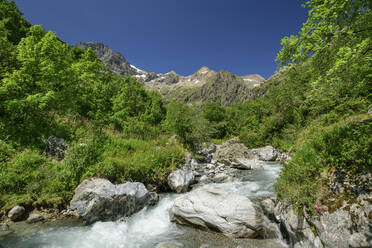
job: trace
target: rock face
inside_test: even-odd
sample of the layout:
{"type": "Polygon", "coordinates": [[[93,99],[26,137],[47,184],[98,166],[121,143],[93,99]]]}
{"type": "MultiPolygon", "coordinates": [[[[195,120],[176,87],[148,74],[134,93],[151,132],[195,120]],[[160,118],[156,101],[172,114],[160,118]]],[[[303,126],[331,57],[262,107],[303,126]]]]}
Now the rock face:
{"type": "Polygon", "coordinates": [[[74,196],[70,203],[70,209],[75,210],[84,220],[88,224],[97,221],[116,220],[124,216],[128,216],[140,210],[144,207],[152,202],[154,198],[151,193],[147,190],[143,184],[138,182],[115,185],[105,179],[93,178],[94,179],[85,180],[76,188],[74,196]]]}
{"type": "Polygon", "coordinates": [[[21,206],[16,206],[12,208],[8,213],[8,218],[13,221],[18,219],[23,216],[25,212],[25,208],[21,206]]]}
{"type": "Polygon", "coordinates": [[[190,185],[194,180],[194,175],[192,171],[190,170],[179,169],[175,171],[174,171],[169,175],[168,180],[168,184],[170,188],[172,191],[177,193],[186,192],[190,185]]]}
{"type": "Polygon", "coordinates": [[[260,236],[262,232],[262,214],[259,208],[246,197],[239,195],[232,194],[224,189],[217,186],[207,185],[192,191],[176,199],[170,211],[171,220],[181,224],[187,224],[202,228],[220,232],[227,236],[239,238],[252,238],[260,236]]]}
{"type": "Polygon", "coordinates": [[[117,52],[114,51],[107,46],[101,43],[95,42],[80,42],[76,44],[75,43],[75,47],[82,49],[86,49],[91,48],[91,49],[96,51],[98,59],[102,60],[104,64],[110,68],[111,70],[117,74],[122,75],[132,75],[136,74],[136,70],[129,64],[121,53],[117,52]]]}
{"type": "Polygon", "coordinates": [[[264,213],[272,222],[272,224],[277,224],[283,236],[287,241],[291,247],[305,248],[318,247],[338,247],[342,248],[355,247],[372,247],[372,238],[370,218],[372,211],[372,206],[367,201],[372,199],[372,195],[368,196],[364,195],[358,197],[355,203],[349,205],[345,202],[343,206],[331,212],[327,211],[322,212],[319,216],[315,215],[311,216],[304,211],[301,215],[294,211],[293,207],[285,202],[279,202],[275,205],[271,199],[265,199],[259,203],[263,209],[264,213]]]}
{"type": "Polygon", "coordinates": [[[47,157],[55,158],[59,160],[62,160],[64,157],[65,151],[66,151],[68,147],[65,143],[64,139],[60,138],[58,138],[52,135],[53,136],[49,136],[49,138],[44,141],[45,148],[44,150],[46,154],[47,157]]]}
{"type": "Polygon", "coordinates": [[[280,223],[281,229],[288,241],[291,247],[298,247],[298,248],[302,247],[306,248],[315,247],[324,247],[319,238],[314,232],[312,228],[306,220],[305,217],[296,213],[291,206],[286,205],[282,203],[276,205],[273,213],[276,221],[280,223]]]}
{"type": "Polygon", "coordinates": [[[97,52],[97,57],[116,74],[123,75],[131,75],[140,81],[145,83],[146,88],[153,91],[157,91],[167,100],[175,99],[186,102],[216,102],[222,105],[228,105],[234,103],[243,102],[251,98],[255,95],[259,96],[263,93],[254,94],[252,89],[260,86],[266,81],[263,77],[257,74],[248,75],[240,77],[230,72],[222,71],[216,72],[204,66],[193,74],[188,76],[182,76],[173,71],[166,73],[160,73],[148,72],[137,68],[129,63],[122,54],[114,51],[104,44],[95,42],[79,42],[74,46],[83,49],[91,48],[97,52]]]}
{"type": "Polygon", "coordinates": [[[44,217],[39,214],[29,214],[31,215],[27,218],[26,223],[30,224],[42,221],[44,220],[44,217]]]}

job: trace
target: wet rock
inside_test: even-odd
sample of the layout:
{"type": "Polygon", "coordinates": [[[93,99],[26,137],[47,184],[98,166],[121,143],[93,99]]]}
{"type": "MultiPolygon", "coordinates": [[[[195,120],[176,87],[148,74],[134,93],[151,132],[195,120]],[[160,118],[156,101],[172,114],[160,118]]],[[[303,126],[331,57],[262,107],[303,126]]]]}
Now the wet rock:
{"type": "Polygon", "coordinates": [[[266,216],[264,214],[263,219],[263,225],[264,229],[263,234],[263,238],[268,239],[276,239],[283,240],[283,238],[279,227],[277,223],[271,220],[266,216]]]}
{"type": "Polygon", "coordinates": [[[213,178],[213,182],[217,183],[221,183],[225,181],[227,178],[228,180],[228,175],[224,173],[218,173],[220,174],[216,174],[213,178]]]}
{"type": "Polygon", "coordinates": [[[208,176],[206,175],[202,175],[204,176],[200,177],[199,182],[204,183],[208,182],[209,180],[208,176]]]}
{"type": "Polygon", "coordinates": [[[238,158],[233,162],[231,163],[231,167],[239,169],[253,170],[256,169],[263,169],[263,165],[256,159],[252,159],[238,158]]]}
{"type": "Polygon", "coordinates": [[[292,206],[282,202],[279,202],[276,206],[274,210],[275,218],[280,223],[281,229],[283,236],[287,236],[289,242],[291,247],[299,247],[297,248],[303,247],[307,248],[316,247],[324,247],[320,241],[319,243],[319,238],[314,232],[312,228],[307,221],[304,216],[299,214],[295,212],[292,206]]]}
{"type": "Polygon", "coordinates": [[[44,217],[39,214],[30,214],[26,221],[26,223],[30,224],[42,221],[44,220],[44,217]]]}
{"type": "Polygon", "coordinates": [[[177,170],[172,172],[168,177],[168,184],[170,188],[172,191],[177,193],[186,192],[189,188],[190,184],[193,183],[194,179],[194,175],[192,171],[190,170],[179,169],[177,170]]]}
{"type": "Polygon", "coordinates": [[[148,204],[149,206],[153,206],[157,204],[155,203],[158,203],[159,199],[159,195],[155,192],[149,192],[150,197],[149,198],[148,204]]]}
{"type": "Polygon", "coordinates": [[[122,217],[131,215],[136,212],[137,212],[150,203],[152,198],[150,193],[142,183],[134,182],[130,182],[123,184],[115,185],[105,179],[97,178],[85,180],[76,188],[73,198],[70,203],[70,209],[76,211],[83,220],[88,224],[98,221],[116,220],[122,217]]]}
{"type": "Polygon", "coordinates": [[[46,154],[47,157],[55,158],[56,159],[61,160],[64,158],[65,152],[66,151],[68,147],[65,143],[65,142],[63,138],[58,138],[52,135],[53,136],[49,136],[44,142],[45,147],[44,150],[46,154]]]}
{"type": "Polygon", "coordinates": [[[61,215],[68,217],[70,217],[79,218],[79,214],[77,212],[70,209],[66,209],[61,211],[61,215]]]}
{"type": "Polygon", "coordinates": [[[252,238],[260,236],[262,233],[262,214],[259,208],[246,197],[239,195],[233,194],[218,186],[207,185],[196,189],[176,199],[170,211],[171,220],[181,224],[186,224],[223,233],[224,235],[239,238],[252,238]]]}
{"type": "Polygon", "coordinates": [[[279,154],[276,150],[276,149],[271,146],[267,146],[265,147],[252,149],[252,152],[258,156],[260,160],[265,161],[275,161],[277,158],[279,154]]]}
{"type": "Polygon", "coordinates": [[[0,231],[8,231],[9,229],[9,228],[8,224],[4,223],[0,223],[0,231]]]}
{"type": "Polygon", "coordinates": [[[274,219],[274,217],[275,203],[271,198],[267,198],[261,201],[260,200],[260,205],[262,208],[262,209],[266,216],[267,216],[271,219],[274,219]]]}
{"type": "Polygon", "coordinates": [[[18,205],[14,207],[8,212],[8,218],[9,218],[13,221],[17,220],[23,216],[25,212],[25,208],[22,206],[18,206],[18,205]]]}
{"type": "Polygon", "coordinates": [[[176,241],[173,241],[169,242],[164,242],[157,244],[155,248],[182,248],[185,246],[181,243],[176,241]]]}

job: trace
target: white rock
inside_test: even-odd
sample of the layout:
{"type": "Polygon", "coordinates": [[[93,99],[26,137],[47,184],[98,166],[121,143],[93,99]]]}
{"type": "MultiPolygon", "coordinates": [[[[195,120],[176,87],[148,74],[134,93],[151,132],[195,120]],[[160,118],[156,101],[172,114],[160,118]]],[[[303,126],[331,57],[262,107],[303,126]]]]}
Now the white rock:
{"type": "Polygon", "coordinates": [[[193,171],[189,170],[177,169],[179,170],[174,171],[169,175],[168,180],[168,184],[170,188],[173,192],[179,193],[187,191],[190,185],[194,180],[194,176],[193,171]]]}
{"type": "Polygon", "coordinates": [[[8,215],[8,219],[9,218],[13,221],[23,216],[25,212],[25,208],[21,206],[18,206],[18,205],[14,207],[9,211],[8,215]]]}
{"type": "Polygon", "coordinates": [[[251,238],[259,236],[262,234],[262,214],[259,208],[246,197],[230,193],[223,188],[218,186],[207,185],[190,192],[176,199],[170,211],[171,220],[181,224],[187,224],[196,226],[201,228],[214,230],[222,233],[227,236],[239,238],[251,238]]]}

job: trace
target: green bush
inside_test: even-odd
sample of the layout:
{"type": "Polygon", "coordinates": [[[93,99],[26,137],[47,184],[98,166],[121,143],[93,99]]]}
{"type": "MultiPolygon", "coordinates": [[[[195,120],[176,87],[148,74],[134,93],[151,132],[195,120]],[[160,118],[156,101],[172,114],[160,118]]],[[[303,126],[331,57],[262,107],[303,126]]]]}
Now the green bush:
{"type": "Polygon", "coordinates": [[[127,181],[140,181],[146,183],[152,183],[158,185],[165,185],[167,175],[184,161],[184,152],[182,147],[177,144],[158,140],[148,141],[129,139],[113,138],[106,144],[104,153],[102,155],[102,160],[93,166],[89,167],[83,178],[87,178],[95,176],[107,178],[113,182],[121,183],[127,181]]]}
{"type": "Polygon", "coordinates": [[[368,119],[359,121],[340,122],[326,128],[319,126],[315,126],[309,127],[308,137],[305,137],[305,141],[300,141],[299,147],[294,154],[292,161],[288,164],[284,166],[280,176],[276,185],[276,189],[280,199],[287,199],[299,209],[306,207],[311,211],[315,211],[313,207],[316,200],[317,194],[322,188],[321,179],[322,172],[338,168],[346,169],[347,173],[354,174],[362,173],[365,171],[370,171],[372,167],[372,140],[371,136],[372,128],[372,119],[368,119]]]}
{"type": "Polygon", "coordinates": [[[76,184],[80,183],[81,178],[87,169],[92,166],[101,161],[105,143],[106,142],[105,135],[101,134],[102,135],[94,135],[91,137],[84,138],[72,144],[70,148],[67,150],[65,158],[63,162],[70,172],[73,179],[76,184]]]}
{"type": "Polygon", "coordinates": [[[166,118],[163,124],[164,128],[171,133],[175,133],[183,144],[184,144],[190,149],[194,151],[200,148],[200,145],[204,142],[210,140],[212,129],[209,125],[208,120],[203,117],[200,110],[196,107],[190,106],[176,101],[172,101],[167,107],[167,113],[166,118]]]}
{"type": "Polygon", "coordinates": [[[41,169],[47,162],[45,158],[36,151],[27,149],[13,157],[7,164],[3,164],[0,176],[1,177],[0,184],[0,189],[3,194],[12,192],[17,193],[24,193],[35,194],[40,192],[41,188],[40,181],[43,175],[41,169]]]}
{"type": "Polygon", "coordinates": [[[14,148],[6,142],[2,140],[0,140],[0,165],[6,162],[13,156],[14,156],[15,152],[16,152],[14,148]]]}
{"type": "Polygon", "coordinates": [[[184,150],[182,145],[168,141],[168,135],[154,140],[140,140],[123,138],[122,135],[111,135],[103,133],[91,135],[85,133],[86,137],[71,144],[66,153],[64,161],[60,162],[49,160],[37,150],[26,149],[21,152],[16,153],[13,148],[4,142],[0,142],[1,154],[3,160],[0,164],[0,209],[8,209],[16,204],[21,204],[29,206],[59,206],[68,202],[73,195],[73,191],[82,180],[91,177],[100,177],[109,179],[112,183],[123,183],[129,181],[138,181],[147,184],[151,183],[162,189],[166,189],[168,174],[182,164],[184,159],[184,150]]]}

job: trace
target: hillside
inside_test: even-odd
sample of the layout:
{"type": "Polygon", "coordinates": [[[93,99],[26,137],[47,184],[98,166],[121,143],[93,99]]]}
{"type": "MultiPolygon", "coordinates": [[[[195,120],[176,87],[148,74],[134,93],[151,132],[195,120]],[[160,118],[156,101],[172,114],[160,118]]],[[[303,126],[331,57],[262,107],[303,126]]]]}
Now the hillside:
{"type": "Polygon", "coordinates": [[[97,52],[97,57],[114,72],[120,75],[130,75],[143,82],[146,89],[159,92],[165,101],[178,100],[187,103],[201,103],[214,102],[224,106],[236,103],[240,103],[252,98],[254,94],[252,89],[260,86],[266,81],[263,77],[257,74],[248,75],[240,77],[229,72],[224,71],[216,72],[207,67],[203,67],[193,74],[188,76],[182,76],[173,71],[164,74],[151,72],[147,72],[132,65],[125,59],[123,55],[110,49],[109,47],[101,43],[93,42],[78,42],[75,47],[83,49],[91,48],[97,52]]]}

